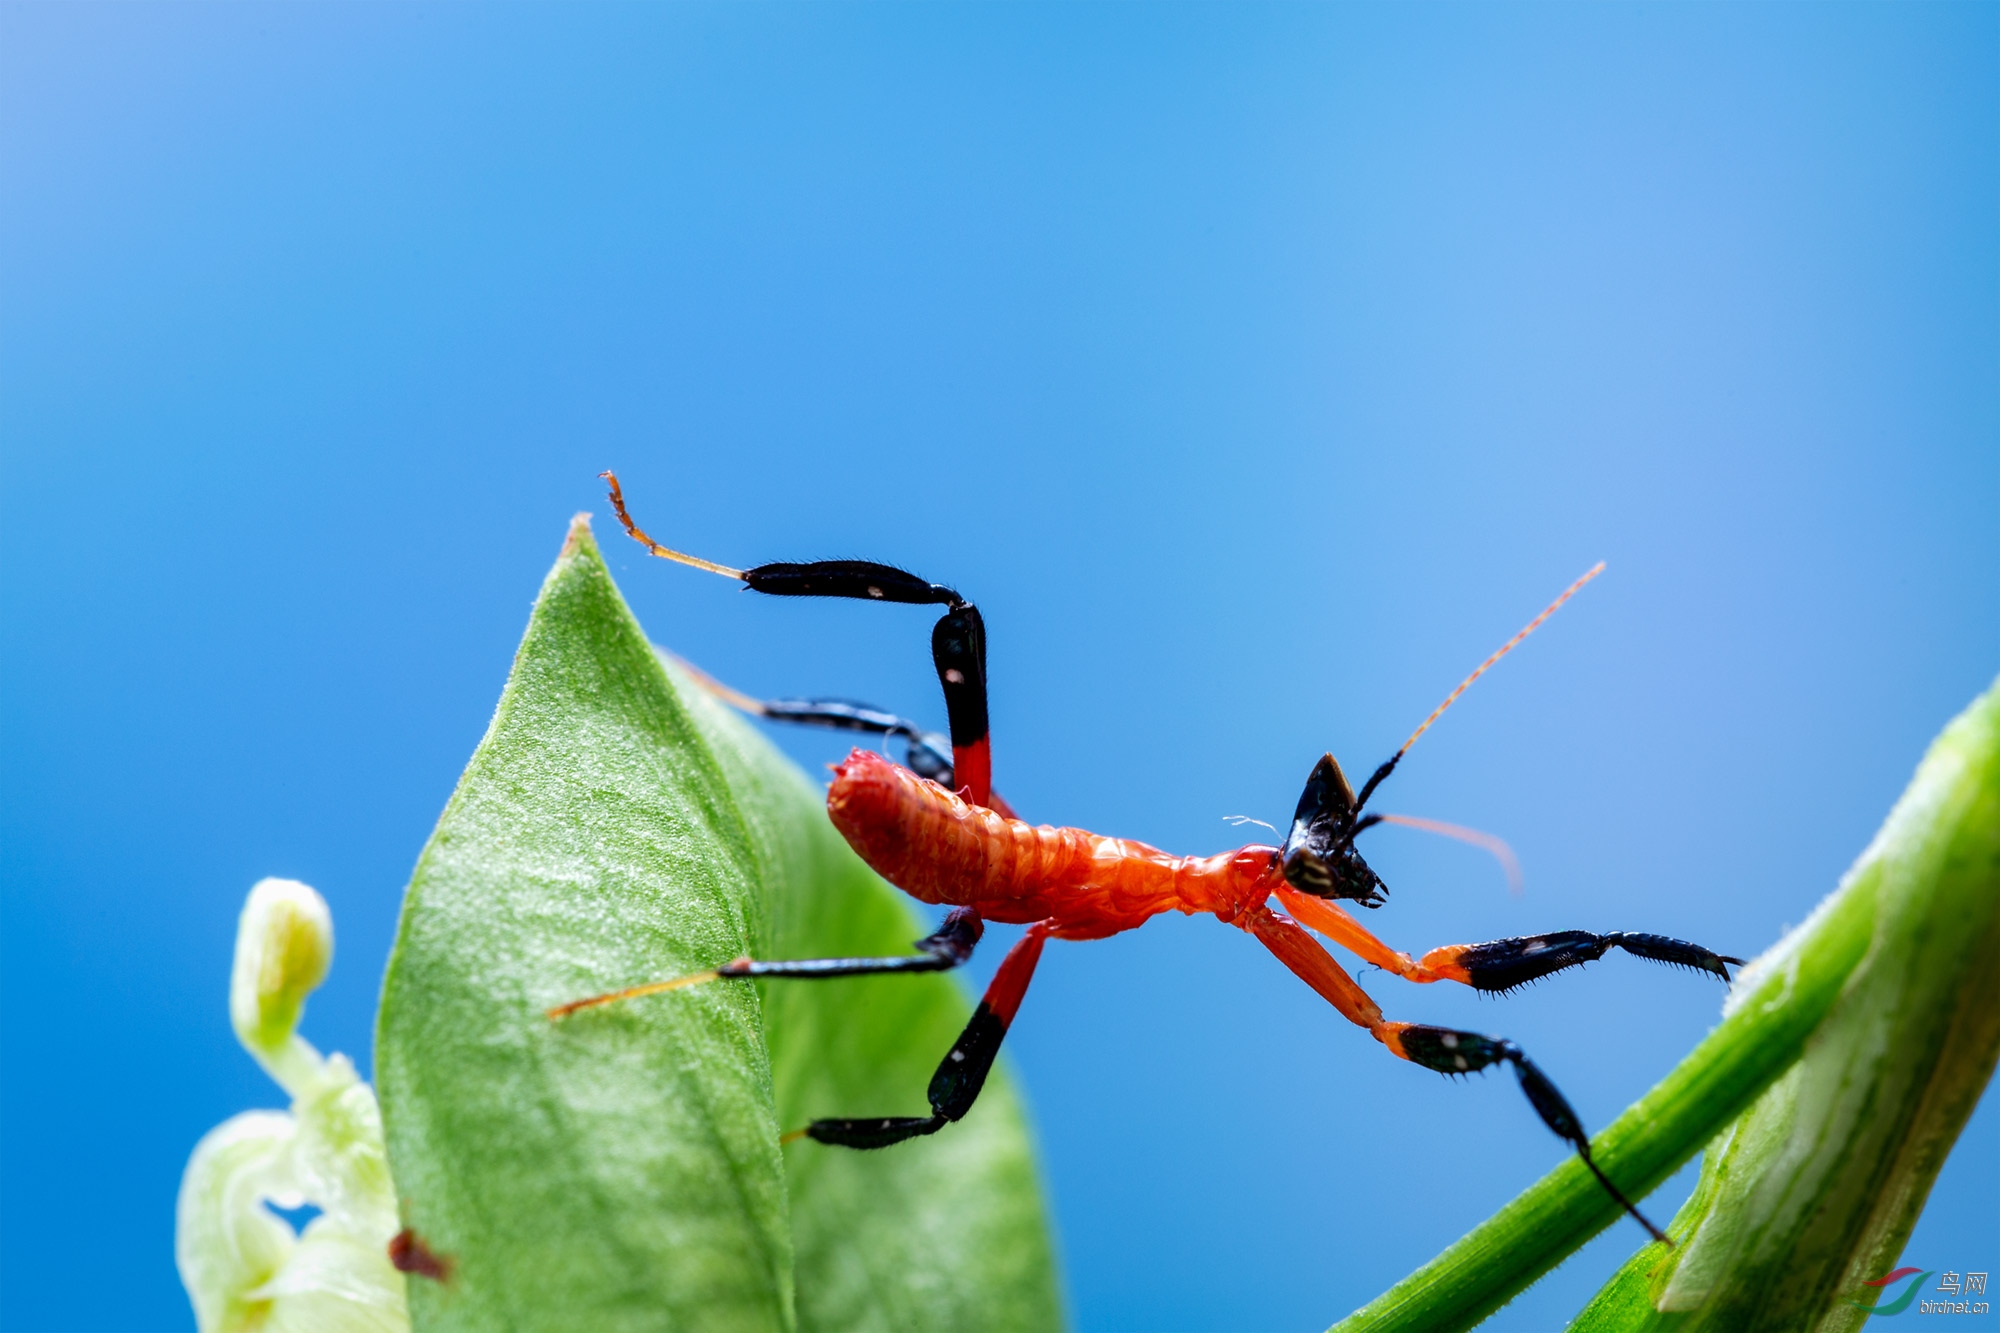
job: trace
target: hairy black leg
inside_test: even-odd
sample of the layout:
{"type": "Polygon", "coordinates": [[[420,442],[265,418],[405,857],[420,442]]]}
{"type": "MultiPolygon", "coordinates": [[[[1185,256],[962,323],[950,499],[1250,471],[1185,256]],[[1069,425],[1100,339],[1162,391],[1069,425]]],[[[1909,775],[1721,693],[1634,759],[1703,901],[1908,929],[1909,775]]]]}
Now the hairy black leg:
{"type": "Polygon", "coordinates": [[[1397,1024],[1392,1048],[1414,1063],[1449,1075],[1474,1072],[1503,1061],[1513,1064],[1523,1092],[1548,1129],[1572,1146],[1607,1193],[1657,1241],[1671,1245],[1667,1237],[1612,1183],[1593,1159],[1587,1134],[1572,1107],[1542,1071],[1511,1040],[1423,1025],[1397,1024]]]}
{"type": "Polygon", "coordinates": [[[1614,946],[1643,958],[1706,972],[1730,981],[1729,965],[1741,966],[1745,960],[1719,954],[1691,943],[1658,935],[1630,932],[1596,933],[1572,930],[1527,937],[1518,937],[1436,951],[1424,959],[1427,965],[1437,961],[1453,963],[1464,970],[1470,985],[1483,991],[1505,991],[1563,969],[1596,960],[1614,946]]]}
{"type": "Polygon", "coordinates": [[[861,1149],[881,1148],[915,1137],[931,1134],[963,1117],[972,1107],[987,1078],[1040,957],[1047,932],[1037,924],[1010,950],[965,1029],[939,1066],[926,1091],[933,1114],[927,1117],[880,1117],[861,1119],[823,1119],[812,1122],[804,1132],[818,1142],[861,1149]]]}

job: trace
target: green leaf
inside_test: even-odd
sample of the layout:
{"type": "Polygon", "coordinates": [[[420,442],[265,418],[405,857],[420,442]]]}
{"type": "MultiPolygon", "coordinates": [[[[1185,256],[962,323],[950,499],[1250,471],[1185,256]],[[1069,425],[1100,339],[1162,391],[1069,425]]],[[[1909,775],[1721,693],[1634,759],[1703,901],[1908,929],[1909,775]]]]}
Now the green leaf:
{"type": "Polygon", "coordinates": [[[420,861],[406,898],[379,1019],[377,1069],[391,1162],[407,1224],[454,1267],[448,1284],[413,1279],[410,1304],[417,1329],[1043,1328],[1061,1322],[1052,1259],[1022,1114],[1003,1072],[965,1121],[926,1141],[868,1154],[777,1138],[813,1117],[921,1110],[928,1076],[971,1009],[955,982],[940,976],[701,986],[547,1020],[545,1010],[564,1001],[709,968],[732,957],[905,951],[922,929],[902,898],[861,865],[826,821],[818,791],[753,732],[696,691],[678,688],[621,599],[581,518],[544,586],[496,714],[420,861]]]}
{"type": "MultiPolygon", "coordinates": [[[[1702,1183],[1669,1232],[1684,1241],[1712,1214],[1717,1231],[1673,1251],[1647,1245],[1582,1318],[1581,1328],[1803,1329],[1862,1277],[1879,1275],[1907,1237],[1937,1169],[1990,1075],[2000,1048],[2000,974],[1990,965],[2000,945],[2000,685],[1946,728],[1877,838],[1831,896],[1739,978],[1721,1024],[1662,1081],[1592,1141],[1598,1162],[1636,1198],[1657,1186],[1764,1096],[1738,1132],[1740,1150],[1712,1152],[1702,1183]],[[1693,1264],[1699,1253],[1703,1322],[1627,1322],[1652,1307],[1633,1293],[1665,1290],[1677,1264],[1693,1264]],[[1773,1323],[1745,1322],[1762,1301],[1783,1312],[1773,1323]],[[1746,1199],[1756,1199],[1751,1226],[1725,1220],[1746,1199]]],[[[1410,1276],[1335,1327],[1338,1333],[1459,1330],[1475,1326],[1621,1215],[1579,1162],[1572,1158],[1410,1276]]],[[[1824,1330],[1850,1327],[1839,1312],[1824,1330]]],[[[1697,1292],[1691,1268],[1682,1298],[1697,1292]]]]}

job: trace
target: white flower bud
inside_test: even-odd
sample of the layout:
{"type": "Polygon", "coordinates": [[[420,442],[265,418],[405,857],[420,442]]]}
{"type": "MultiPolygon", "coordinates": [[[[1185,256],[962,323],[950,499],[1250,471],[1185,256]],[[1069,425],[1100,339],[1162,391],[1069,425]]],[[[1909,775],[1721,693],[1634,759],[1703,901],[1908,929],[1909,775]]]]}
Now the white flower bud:
{"type": "Polygon", "coordinates": [[[231,984],[230,1010],[235,1032],[252,1053],[268,1059],[277,1056],[290,1042],[307,997],[326,977],[333,954],[333,929],[329,907],[314,889],[298,881],[268,878],[253,886],[240,918],[231,984]]]}

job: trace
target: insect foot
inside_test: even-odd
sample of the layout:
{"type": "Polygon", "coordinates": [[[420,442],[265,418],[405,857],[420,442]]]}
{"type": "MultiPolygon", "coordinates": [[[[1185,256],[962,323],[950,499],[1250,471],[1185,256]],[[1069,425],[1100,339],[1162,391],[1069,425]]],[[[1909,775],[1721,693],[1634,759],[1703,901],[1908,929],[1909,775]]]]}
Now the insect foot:
{"type": "Polygon", "coordinates": [[[1697,945],[1659,935],[1625,932],[1598,934],[1577,929],[1526,937],[1516,937],[1440,951],[1436,962],[1456,965],[1475,989],[1501,993],[1564,969],[1594,961],[1615,946],[1640,957],[1710,973],[1729,982],[1728,965],[1741,965],[1742,959],[1721,955],[1697,945]]]}
{"type": "Polygon", "coordinates": [[[1391,1048],[1414,1063],[1448,1074],[1462,1074],[1480,1070],[1502,1061],[1513,1063],[1522,1091],[1547,1127],[1574,1148],[1605,1191],[1659,1243],[1672,1244],[1607,1177],[1593,1157],[1588,1137],[1577,1114],[1550,1079],[1509,1039],[1416,1024],[1389,1024],[1385,1035],[1391,1048]]]}

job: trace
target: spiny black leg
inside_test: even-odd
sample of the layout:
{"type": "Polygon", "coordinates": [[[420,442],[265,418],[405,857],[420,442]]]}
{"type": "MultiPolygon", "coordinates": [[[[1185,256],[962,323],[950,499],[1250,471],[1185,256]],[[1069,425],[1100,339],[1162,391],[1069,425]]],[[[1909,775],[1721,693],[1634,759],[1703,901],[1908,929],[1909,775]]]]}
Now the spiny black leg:
{"type": "Polygon", "coordinates": [[[920,777],[933,781],[948,790],[956,789],[955,769],[948,738],[929,732],[918,737],[906,738],[905,766],[920,777]]]}
{"type": "Polygon", "coordinates": [[[926,1117],[879,1117],[864,1119],[825,1119],[813,1121],[804,1133],[822,1143],[864,1149],[881,1148],[915,1137],[931,1134],[964,1116],[973,1105],[986,1080],[1039,959],[1046,936],[1037,925],[1010,950],[963,1032],[940,1064],[926,1091],[933,1115],[926,1117]]]}
{"type": "Polygon", "coordinates": [[[1697,945],[1659,935],[1633,932],[1613,932],[1602,937],[1608,942],[1636,956],[1715,974],[1727,982],[1731,980],[1726,965],[1745,966],[1746,959],[1719,955],[1697,945]]]}
{"type": "Polygon", "coordinates": [[[1570,1142],[1604,1190],[1659,1243],[1672,1245],[1667,1236],[1654,1224],[1613,1184],[1594,1160],[1588,1139],[1575,1113],[1550,1080],[1530,1061],[1516,1049],[1511,1057],[1522,1089],[1551,1130],[1570,1142]]]}
{"type": "Polygon", "coordinates": [[[1592,1158],[1588,1137],[1572,1107],[1545,1074],[1510,1040],[1461,1031],[1413,1024],[1397,1026],[1396,1049],[1412,1062],[1448,1075],[1475,1072],[1501,1061],[1512,1063],[1525,1096],[1550,1130],[1573,1147],[1607,1193],[1657,1241],[1670,1246],[1671,1242],[1608,1178],[1592,1158]]]}
{"type": "Polygon", "coordinates": [[[1505,991],[1547,975],[1600,958],[1610,948],[1617,947],[1641,957],[1707,972],[1729,981],[1728,965],[1742,965],[1745,960],[1719,954],[1691,943],[1657,935],[1628,932],[1595,933],[1573,930],[1505,939],[1440,951],[1426,957],[1426,963],[1442,954],[1466,972],[1470,984],[1481,991],[1505,991]]]}
{"type": "Polygon", "coordinates": [[[957,967],[969,959],[983,932],[983,923],[977,912],[969,908],[958,908],[949,913],[937,932],[914,943],[920,954],[900,957],[769,960],[738,958],[715,969],[720,978],[770,977],[812,979],[876,974],[943,971],[957,967]]]}

